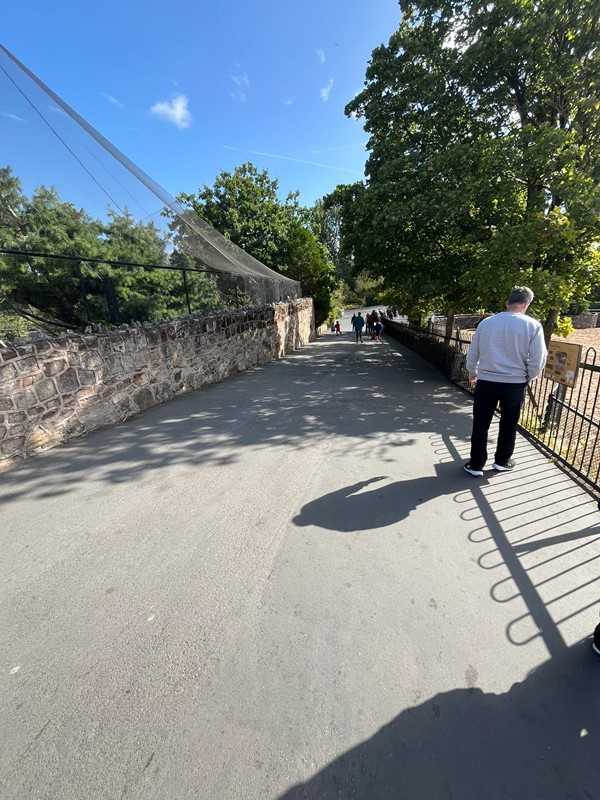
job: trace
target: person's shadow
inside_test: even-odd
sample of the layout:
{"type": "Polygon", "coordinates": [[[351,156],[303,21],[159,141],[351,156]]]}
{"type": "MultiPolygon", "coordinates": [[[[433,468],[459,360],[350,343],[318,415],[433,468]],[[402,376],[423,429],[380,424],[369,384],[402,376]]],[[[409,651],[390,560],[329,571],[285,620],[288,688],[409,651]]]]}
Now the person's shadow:
{"type": "Polygon", "coordinates": [[[407,709],[368,740],[346,752],[309,780],[288,790],[279,800],[486,800],[594,800],[600,797],[600,660],[592,651],[588,642],[578,644],[537,668],[521,683],[514,684],[505,695],[486,694],[477,688],[465,688],[443,693],[416,707],[407,709]]]}
{"type": "MultiPolygon", "coordinates": [[[[292,519],[297,526],[312,525],[330,530],[345,532],[374,529],[389,526],[405,518],[420,504],[439,496],[468,490],[475,480],[453,463],[436,465],[436,476],[429,476],[390,483],[382,483],[389,479],[385,476],[373,477],[324,495],[304,505],[299,514],[292,519]],[[368,491],[363,491],[367,486],[372,486],[368,491]]],[[[488,482],[481,478],[477,483],[480,487],[488,482]]]]}

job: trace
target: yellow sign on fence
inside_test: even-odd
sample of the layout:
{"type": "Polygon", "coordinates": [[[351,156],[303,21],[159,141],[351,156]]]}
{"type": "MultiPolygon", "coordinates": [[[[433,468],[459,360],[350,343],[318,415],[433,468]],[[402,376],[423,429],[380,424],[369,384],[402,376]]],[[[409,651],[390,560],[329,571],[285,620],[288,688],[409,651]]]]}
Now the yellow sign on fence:
{"type": "Polygon", "coordinates": [[[548,357],[544,371],[544,377],[551,380],[572,388],[576,385],[577,376],[581,358],[582,345],[551,340],[549,344],[548,353],[548,357]]]}

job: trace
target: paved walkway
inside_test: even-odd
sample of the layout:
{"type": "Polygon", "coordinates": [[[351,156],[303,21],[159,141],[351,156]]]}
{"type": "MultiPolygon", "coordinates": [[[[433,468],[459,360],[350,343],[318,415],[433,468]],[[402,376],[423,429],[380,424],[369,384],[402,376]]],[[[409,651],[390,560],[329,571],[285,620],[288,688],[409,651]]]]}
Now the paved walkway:
{"type": "Polygon", "coordinates": [[[518,471],[475,479],[463,472],[470,430],[470,399],[396,342],[354,344],[346,317],[343,337],[326,336],[290,357],[152,410],[141,417],[30,460],[0,480],[0,796],[5,800],[300,799],[516,800],[600,797],[600,663],[586,641],[597,620],[600,514],[594,501],[525,440],[518,439],[518,471]]]}

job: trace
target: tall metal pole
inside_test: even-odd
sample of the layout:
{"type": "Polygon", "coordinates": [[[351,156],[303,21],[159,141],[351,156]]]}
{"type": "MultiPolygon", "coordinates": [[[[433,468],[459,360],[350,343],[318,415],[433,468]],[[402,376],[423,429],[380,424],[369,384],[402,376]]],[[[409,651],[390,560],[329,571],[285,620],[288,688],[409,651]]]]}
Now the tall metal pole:
{"type": "Polygon", "coordinates": [[[190,299],[187,280],[186,269],[181,270],[182,274],[184,287],[188,312],[189,315],[191,315],[191,310],[190,299]]]}
{"type": "Polygon", "coordinates": [[[88,303],[81,271],[81,263],[80,259],[75,259],[74,262],[76,274],[78,278],[79,282],[83,305],[86,316],[88,322],[91,322],[91,315],[88,303]]]}

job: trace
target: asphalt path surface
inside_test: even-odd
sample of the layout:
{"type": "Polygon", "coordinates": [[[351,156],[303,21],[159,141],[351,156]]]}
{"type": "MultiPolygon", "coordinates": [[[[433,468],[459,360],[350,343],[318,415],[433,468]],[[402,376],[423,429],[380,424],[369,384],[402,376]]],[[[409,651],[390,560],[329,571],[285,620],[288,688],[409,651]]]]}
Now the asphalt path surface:
{"type": "Polygon", "coordinates": [[[463,472],[471,421],[469,398],[417,357],[393,341],[354,343],[347,312],[340,338],[329,334],[286,358],[155,408],[140,417],[36,457],[0,479],[0,797],[4,800],[277,800],[356,798],[367,800],[507,800],[600,798],[600,659],[591,652],[588,639],[597,620],[600,515],[595,502],[524,439],[517,440],[517,471],[475,479],[463,472]]]}

